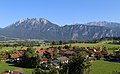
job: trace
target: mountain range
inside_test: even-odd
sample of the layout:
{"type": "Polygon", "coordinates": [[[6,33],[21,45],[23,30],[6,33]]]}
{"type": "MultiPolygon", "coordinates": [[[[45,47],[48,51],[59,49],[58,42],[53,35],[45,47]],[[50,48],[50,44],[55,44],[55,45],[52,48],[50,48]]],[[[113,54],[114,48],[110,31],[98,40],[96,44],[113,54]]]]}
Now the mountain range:
{"type": "Polygon", "coordinates": [[[28,18],[24,19],[21,19],[14,23],[4,28],[0,28],[0,40],[4,40],[8,39],[7,40],[16,38],[23,39],[34,39],[47,40],[51,40],[49,41],[54,40],[87,40],[98,39],[104,37],[119,37],[120,35],[120,23],[112,22],[101,21],[97,22],[91,22],[83,24],[76,24],[60,26],[51,22],[46,19],[42,18],[28,18]]]}

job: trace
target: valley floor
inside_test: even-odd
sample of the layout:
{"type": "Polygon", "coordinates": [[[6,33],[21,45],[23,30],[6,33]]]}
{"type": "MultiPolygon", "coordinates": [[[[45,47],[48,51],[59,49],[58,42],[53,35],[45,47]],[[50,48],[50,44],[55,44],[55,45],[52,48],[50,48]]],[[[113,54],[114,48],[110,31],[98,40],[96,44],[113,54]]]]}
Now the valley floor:
{"type": "MultiPolygon", "coordinates": [[[[116,71],[120,72],[120,63],[112,62],[105,61],[101,60],[96,60],[92,62],[91,63],[90,74],[110,74],[114,71],[116,71]]],[[[71,44],[73,46],[88,47],[100,46],[104,46],[110,48],[116,47],[120,47],[120,45],[109,44],[101,42],[102,43],[92,44],[81,44],[83,43],[79,44],[81,43],[71,44]]],[[[0,62],[0,73],[6,70],[10,70],[8,69],[14,70],[19,68],[20,67],[11,66],[11,65],[4,62],[0,62]]],[[[30,69],[22,68],[24,73],[25,74],[32,74],[32,70],[34,69],[30,69]]],[[[0,51],[10,50],[14,49],[11,47],[4,47],[6,48],[3,47],[0,51]]],[[[108,50],[109,54],[110,53],[114,50],[108,50]]],[[[39,47],[41,48],[45,48],[49,46],[44,46],[46,47],[39,47]]],[[[20,49],[20,47],[15,48],[18,49],[20,49]]]]}

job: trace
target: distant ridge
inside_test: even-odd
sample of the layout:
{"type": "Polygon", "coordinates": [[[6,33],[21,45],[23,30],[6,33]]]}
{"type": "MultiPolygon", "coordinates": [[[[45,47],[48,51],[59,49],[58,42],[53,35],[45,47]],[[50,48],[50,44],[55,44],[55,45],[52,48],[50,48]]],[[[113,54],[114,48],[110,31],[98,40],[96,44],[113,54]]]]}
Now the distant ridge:
{"type": "Polygon", "coordinates": [[[62,26],[62,27],[47,20],[48,19],[40,18],[27,18],[25,19],[21,19],[10,25],[4,28],[0,29],[0,35],[1,35],[12,38],[29,39],[33,39],[50,40],[87,40],[98,39],[104,37],[119,37],[120,35],[120,23],[110,22],[103,21],[97,22],[91,22],[84,24],[78,24],[68,25],[62,26]]]}

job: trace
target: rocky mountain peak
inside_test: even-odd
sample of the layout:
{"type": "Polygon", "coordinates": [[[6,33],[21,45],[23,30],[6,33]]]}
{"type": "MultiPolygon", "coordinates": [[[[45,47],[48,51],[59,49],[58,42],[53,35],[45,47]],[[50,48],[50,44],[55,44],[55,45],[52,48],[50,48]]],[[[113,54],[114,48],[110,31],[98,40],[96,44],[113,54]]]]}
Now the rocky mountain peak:
{"type": "Polygon", "coordinates": [[[120,36],[120,23],[108,22],[104,21],[94,22],[90,22],[86,24],[76,24],[60,26],[53,23],[52,23],[46,19],[42,18],[24,18],[26,19],[21,19],[11,25],[4,28],[0,30],[0,34],[5,36],[10,37],[24,39],[33,39],[50,40],[85,40],[98,39],[104,37],[109,37],[113,36],[117,37],[120,36]]]}
{"type": "Polygon", "coordinates": [[[47,19],[41,18],[24,18],[26,19],[21,19],[14,23],[15,24],[30,23],[34,23],[32,24],[37,23],[41,23],[45,24],[50,23],[47,19]]]}
{"type": "Polygon", "coordinates": [[[46,19],[42,18],[24,18],[26,19],[21,19],[14,23],[4,28],[11,28],[9,27],[16,28],[16,27],[19,28],[17,27],[24,28],[37,28],[38,27],[39,29],[40,25],[42,27],[50,26],[48,27],[52,26],[56,26],[56,25],[46,19]]]}

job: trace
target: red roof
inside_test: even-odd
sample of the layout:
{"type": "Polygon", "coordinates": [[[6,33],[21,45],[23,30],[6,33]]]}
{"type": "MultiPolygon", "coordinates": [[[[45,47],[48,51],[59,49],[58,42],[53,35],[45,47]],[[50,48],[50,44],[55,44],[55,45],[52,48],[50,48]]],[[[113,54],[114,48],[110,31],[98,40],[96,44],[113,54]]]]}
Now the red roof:
{"type": "Polygon", "coordinates": [[[109,54],[106,52],[101,52],[101,54],[109,54]]]}
{"type": "Polygon", "coordinates": [[[50,49],[46,51],[50,53],[52,60],[54,56],[53,55],[53,50],[50,49]]]}
{"type": "Polygon", "coordinates": [[[46,51],[44,50],[39,49],[41,48],[36,48],[36,52],[37,51],[40,53],[44,53],[46,51]]]}
{"type": "Polygon", "coordinates": [[[10,53],[10,57],[13,58],[18,58],[22,56],[24,54],[25,50],[15,50],[11,55],[10,53]]]}
{"type": "Polygon", "coordinates": [[[107,54],[107,52],[95,52],[95,54],[107,54]]]}
{"type": "Polygon", "coordinates": [[[101,54],[101,52],[95,52],[95,54],[101,54]]]}
{"type": "Polygon", "coordinates": [[[43,58],[42,61],[42,62],[47,63],[48,61],[48,59],[47,58],[43,58]]]}
{"type": "Polygon", "coordinates": [[[10,58],[19,58],[20,56],[18,54],[14,53],[15,54],[10,54],[10,58]]]}

